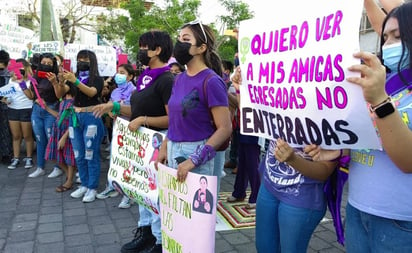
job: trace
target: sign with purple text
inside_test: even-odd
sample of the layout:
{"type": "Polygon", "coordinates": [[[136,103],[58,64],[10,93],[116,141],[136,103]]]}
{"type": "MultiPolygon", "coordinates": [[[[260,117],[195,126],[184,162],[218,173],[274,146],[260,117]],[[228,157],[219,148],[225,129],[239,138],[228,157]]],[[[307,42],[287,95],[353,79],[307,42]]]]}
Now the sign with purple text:
{"type": "Polygon", "coordinates": [[[312,1],[293,0],[276,2],[276,8],[270,8],[270,12],[257,18],[240,22],[239,34],[239,57],[242,74],[241,97],[241,130],[242,134],[259,136],[270,139],[284,138],[292,147],[300,147],[313,143],[329,149],[344,148],[367,148],[380,149],[381,146],[371,119],[360,87],[346,81],[346,77],[360,75],[347,70],[349,66],[361,63],[353,57],[353,53],[359,51],[359,25],[362,11],[363,1],[354,0],[340,1],[333,0],[329,1],[318,0],[312,1]]]}
{"type": "Polygon", "coordinates": [[[159,196],[161,215],[162,244],[163,252],[176,253],[193,253],[197,252],[208,253],[213,253],[215,249],[216,204],[217,202],[217,178],[214,176],[206,176],[199,174],[189,172],[185,182],[178,182],[176,174],[177,170],[159,164],[158,178],[159,196]]]}
{"type": "Polygon", "coordinates": [[[159,152],[160,146],[164,138],[163,134],[141,126],[136,132],[131,132],[128,128],[129,121],[128,121],[117,116],[113,128],[113,136],[111,144],[111,152],[110,167],[108,173],[108,183],[112,186],[119,192],[127,196],[132,199],[140,205],[144,206],[155,213],[159,214],[158,196],[159,196],[157,181],[157,172],[154,165],[159,152]]]}

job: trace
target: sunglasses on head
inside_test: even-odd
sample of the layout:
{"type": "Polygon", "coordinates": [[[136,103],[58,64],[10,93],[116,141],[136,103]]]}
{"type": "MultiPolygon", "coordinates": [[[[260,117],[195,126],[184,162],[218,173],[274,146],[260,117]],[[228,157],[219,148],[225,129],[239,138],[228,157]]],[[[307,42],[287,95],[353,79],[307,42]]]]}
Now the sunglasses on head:
{"type": "Polygon", "coordinates": [[[205,39],[205,43],[207,43],[207,37],[203,26],[201,21],[198,19],[193,21],[192,21],[186,24],[189,25],[194,25],[198,24],[200,27],[202,31],[203,35],[205,39]]]}

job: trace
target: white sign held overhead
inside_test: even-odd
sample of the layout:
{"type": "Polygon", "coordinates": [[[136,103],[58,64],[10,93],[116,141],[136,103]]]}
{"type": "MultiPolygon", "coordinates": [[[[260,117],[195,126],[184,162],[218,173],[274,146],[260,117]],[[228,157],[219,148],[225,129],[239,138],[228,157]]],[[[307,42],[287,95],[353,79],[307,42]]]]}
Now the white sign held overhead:
{"type": "Polygon", "coordinates": [[[86,49],[92,51],[96,54],[98,64],[99,74],[102,76],[113,76],[116,72],[116,51],[113,47],[109,46],[88,45],[82,44],[68,44],[64,46],[65,54],[65,59],[71,59],[71,66],[74,72],[76,71],[77,61],[77,55],[80,50],[86,49]]]}

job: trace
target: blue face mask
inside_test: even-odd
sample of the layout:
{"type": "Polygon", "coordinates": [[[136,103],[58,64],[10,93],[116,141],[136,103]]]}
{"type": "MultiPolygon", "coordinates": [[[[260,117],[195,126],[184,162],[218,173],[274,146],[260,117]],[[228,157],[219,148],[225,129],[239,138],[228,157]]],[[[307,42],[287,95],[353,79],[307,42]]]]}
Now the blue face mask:
{"type": "MultiPolygon", "coordinates": [[[[396,73],[398,70],[398,64],[400,61],[402,54],[402,44],[400,41],[399,43],[395,43],[387,46],[383,46],[382,49],[382,56],[384,63],[384,65],[390,69],[392,73],[396,73]]],[[[400,65],[400,70],[402,70],[408,68],[410,63],[410,54],[407,48],[405,48],[405,54],[400,65]]]]}
{"type": "Polygon", "coordinates": [[[118,86],[122,86],[122,85],[126,84],[127,80],[127,79],[126,75],[117,73],[114,78],[115,81],[118,86]]]}

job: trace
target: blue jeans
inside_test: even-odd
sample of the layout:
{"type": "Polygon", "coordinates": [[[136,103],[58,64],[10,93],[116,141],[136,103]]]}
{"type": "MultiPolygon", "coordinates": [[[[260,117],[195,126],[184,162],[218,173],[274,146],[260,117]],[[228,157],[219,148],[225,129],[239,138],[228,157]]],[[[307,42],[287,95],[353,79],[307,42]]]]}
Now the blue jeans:
{"type": "Polygon", "coordinates": [[[162,244],[161,229],[161,224],[160,215],[158,215],[154,213],[146,208],[140,205],[139,206],[139,216],[138,227],[147,226],[151,226],[152,235],[157,238],[156,239],[156,244],[162,244]]]}
{"type": "Polygon", "coordinates": [[[348,253],[384,253],[388,252],[405,253],[412,252],[412,221],[402,221],[385,218],[369,214],[361,211],[352,206],[348,203],[346,207],[345,241],[346,249],[348,253]]]}
{"type": "Polygon", "coordinates": [[[281,252],[296,253],[306,252],[312,234],[315,229],[323,217],[326,211],[326,207],[322,211],[295,207],[284,203],[280,201],[271,193],[267,190],[262,182],[259,190],[256,209],[256,247],[258,253],[279,253],[281,252]]]}
{"type": "MultiPolygon", "coordinates": [[[[33,130],[36,138],[36,149],[37,163],[37,167],[44,169],[45,165],[45,158],[46,148],[52,131],[53,123],[55,122],[56,118],[51,114],[44,109],[40,107],[37,103],[34,103],[31,118],[33,130]]],[[[58,111],[58,104],[57,102],[53,104],[47,104],[48,107],[53,110],[58,111]]]]}
{"type": "Polygon", "coordinates": [[[101,143],[104,133],[104,128],[102,120],[99,118],[95,118],[91,112],[76,113],[78,123],[78,127],[73,127],[72,117],[69,118],[70,125],[69,128],[69,134],[72,144],[80,179],[81,179],[81,184],[89,189],[97,189],[98,187],[101,166],[100,165],[100,149],[101,143]]]}
{"type": "MultiPolygon", "coordinates": [[[[206,140],[199,141],[195,142],[173,142],[169,140],[167,144],[167,148],[168,166],[172,168],[177,168],[178,164],[174,158],[182,156],[188,159],[189,155],[193,153],[196,149],[198,145],[206,144],[206,140]]],[[[199,174],[212,176],[214,172],[214,166],[215,162],[213,158],[206,163],[191,170],[193,172],[199,174]]]]}
{"type": "Polygon", "coordinates": [[[220,185],[222,174],[223,169],[225,161],[225,151],[217,151],[214,160],[214,164],[213,175],[216,176],[217,176],[217,193],[219,193],[220,189],[220,185]]]}

